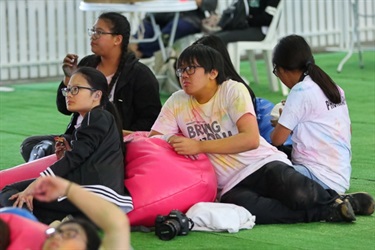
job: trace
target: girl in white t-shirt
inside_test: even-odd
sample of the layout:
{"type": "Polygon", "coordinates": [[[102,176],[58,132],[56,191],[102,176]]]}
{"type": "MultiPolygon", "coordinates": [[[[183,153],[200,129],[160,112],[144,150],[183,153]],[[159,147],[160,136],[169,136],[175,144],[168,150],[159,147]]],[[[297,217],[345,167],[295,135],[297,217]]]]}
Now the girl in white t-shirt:
{"type": "Polygon", "coordinates": [[[243,84],[230,80],[225,80],[222,56],[215,50],[200,43],[186,48],[182,53],[178,61],[176,72],[183,90],[175,92],[164,105],[160,114],[152,128],[150,136],[158,136],[167,140],[177,153],[194,159],[202,153],[206,153],[215,169],[222,202],[236,204],[244,207],[257,217],[257,224],[306,222],[317,221],[354,221],[355,217],[351,206],[348,201],[340,199],[338,194],[333,190],[326,190],[319,184],[296,171],[292,166],[286,155],[268,143],[259,134],[254,108],[248,92],[243,84]]]}
{"type": "MultiPolygon", "coordinates": [[[[295,35],[291,35],[281,39],[275,48],[273,57],[274,73],[291,90],[276,126],[271,135],[272,144],[276,146],[283,144],[290,134],[292,134],[292,161],[296,170],[319,183],[326,189],[332,189],[342,194],[349,189],[351,170],[351,125],[348,108],[343,90],[320,68],[315,63],[310,47],[303,37],[295,35]]],[[[351,201],[355,214],[372,214],[374,210],[374,199],[367,193],[346,194],[340,198],[351,201]],[[360,209],[358,202],[364,204],[360,209]]]]}

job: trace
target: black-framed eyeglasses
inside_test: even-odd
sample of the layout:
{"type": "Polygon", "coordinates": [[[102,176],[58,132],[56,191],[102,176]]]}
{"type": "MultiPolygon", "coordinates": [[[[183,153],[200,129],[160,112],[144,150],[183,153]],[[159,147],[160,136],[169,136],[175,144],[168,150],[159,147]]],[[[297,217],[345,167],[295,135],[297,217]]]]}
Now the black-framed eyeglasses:
{"type": "Polygon", "coordinates": [[[88,30],[88,34],[89,36],[94,38],[95,39],[101,38],[99,37],[102,35],[108,35],[106,34],[112,35],[116,35],[119,33],[111,32],[107,32],[99,30],[93,29],[94,28],[89,28],[88,30]]]}
{"type": "Polygon", "coordinates": [[[77,95],[79,93],[80,89],[86,89],[92,91],[92,92],[98,90],[93,88],[88,87],[78,86],[71,86],[73,87],[62,88],[61,91],[63,95],[64,96],[66,97],[67,96],[69,92],[73,95],[77,95]]]}
{"type": "Polygon", "coordinates": [[[47,238],[51,238],[57,236],[57,235],[61,237],[61,238],[65,240],[70,239],[76,238],[79,233],[77,229],[73,228],[69,228],[62,230],[64,229],[54,228],[48,228],[45,232],[47,238]]]}
{"type": "Polygon", "coordinates": [[[177,77],[182,77],[182,75],[185,71],[188,75],[191,75],[195,73],[196,68],[199,68],[203,66],[188,66],[184,68],[180,68],[176,70],[176,73],[177,77]]]}
{"type": "Polygon", "coordinates": [[[277,65],[274,65],[273,71],[272,71],[275,76],[278,77],[279,77],[278,74],[277,65]]]}

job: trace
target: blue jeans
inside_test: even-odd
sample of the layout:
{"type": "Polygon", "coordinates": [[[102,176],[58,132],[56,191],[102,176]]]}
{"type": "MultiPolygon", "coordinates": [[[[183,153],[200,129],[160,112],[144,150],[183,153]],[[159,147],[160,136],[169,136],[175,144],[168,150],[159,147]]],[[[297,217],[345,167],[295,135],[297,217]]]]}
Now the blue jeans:
{"type": "Polygon", "coordinates": [[[327,185],[320,180],[306,167],[302,165],[293,165],[293,168],[300,173],[309,178],[320,184],[324,189],[330,189],[327,185]]]}

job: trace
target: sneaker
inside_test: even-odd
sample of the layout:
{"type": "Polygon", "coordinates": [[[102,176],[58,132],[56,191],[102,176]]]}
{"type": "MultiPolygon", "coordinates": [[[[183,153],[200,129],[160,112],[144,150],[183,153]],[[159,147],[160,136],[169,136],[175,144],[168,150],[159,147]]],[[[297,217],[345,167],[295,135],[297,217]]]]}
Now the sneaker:
{"type": "Polygon", "coordinates": [[[356,220],[354,212],[352,207],[350,203],[347,199],[342,200],[338,198],[333,204],[329,206],[328,216],[326,217],[326,221],[329,222],[351,222],[356,220]]]}
{"type": "Polygon", "coordinates": [[[341,195],[339,199],[347,199],[350,203],[356,215],[370,215],[374,213],[375,202],[372,196],[365,192],[356,192],[358,193],[353,193],[341,195]]]}

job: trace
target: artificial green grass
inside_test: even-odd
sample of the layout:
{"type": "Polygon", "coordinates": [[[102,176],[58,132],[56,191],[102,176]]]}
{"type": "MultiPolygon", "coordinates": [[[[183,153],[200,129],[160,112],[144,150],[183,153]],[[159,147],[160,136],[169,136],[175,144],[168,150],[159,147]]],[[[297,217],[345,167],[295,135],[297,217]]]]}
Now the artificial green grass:
{"type": "MultiPolygon", "coordinates": [[[[159,249],[168,250],[181,249],[185,250],[202,249],[323,249],[374,249],[375,237],[375,215],[370,216],[358,216],[355,223],[306,223],[287,225],[256,225],[252,230],[244,230],[234,234],[225,233],[191,232],[186,236],[179,236],[170,241],[161,241],[152,233],[133,232],[131,237],[134,249],[159,249]]],[[[336,72],[337,65],[345,55],[344,53],[327,53],[315,55],[316,63],[323,69],[345,90],[353,128],[352,145],[353,154],[352,161],[353,168],[350,191],[366,191],[375,196],[375,52],[369,51],[364,53],[365,69],[358,68],[358,58],[355,53],[345,65],[341,73],[336,72]]],[[[0,92],[0,169],[5,169],[24,162],[19,153],[19,145],[25,137],[38,134],[63,133],[69,121],[69,117],[62,115],[56,110],[55,99],[56,90],[58,82],[48,83],[13,85],[15,92],[0,92]]],[[[260,84],[250,84],[256,94],[276,103],[285,98],[279,93],[273,93],[269,92],[263,61],[258,61],[260,84]]],[[[252,83],[248,62],[241,62],[241,73],[252,83]]],[[[162,95],[161,98],[164,102],[167,96],[162,95]]]]}

